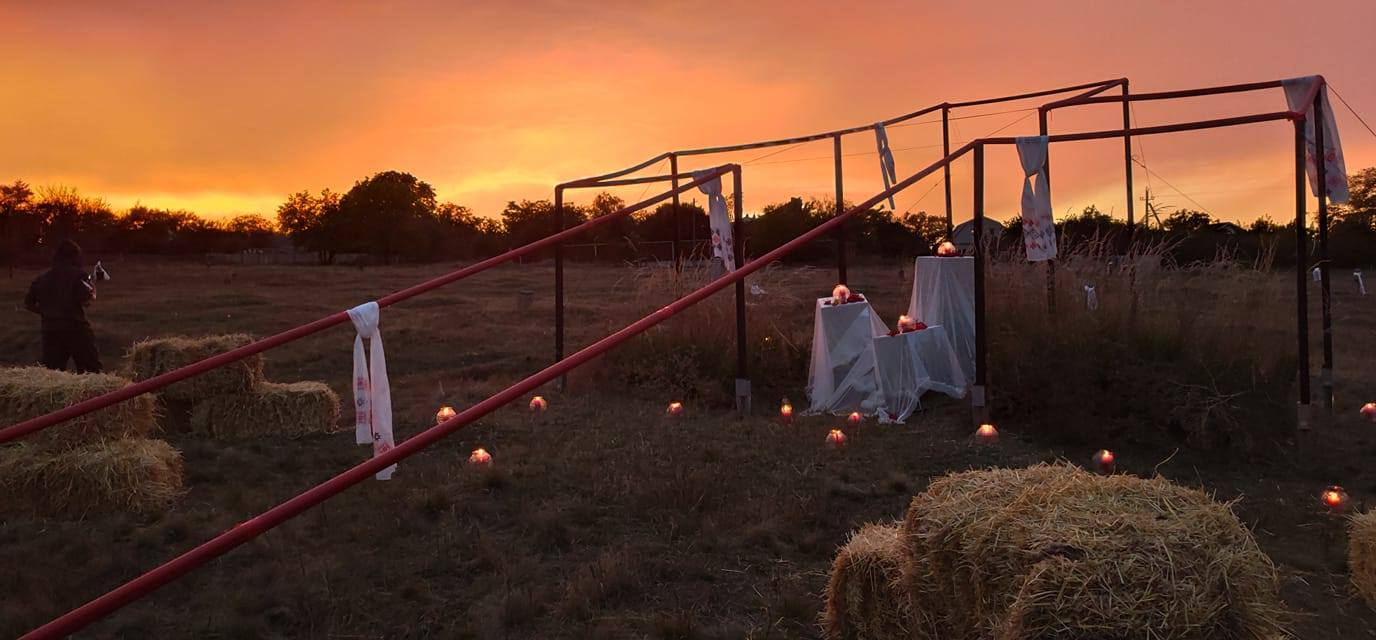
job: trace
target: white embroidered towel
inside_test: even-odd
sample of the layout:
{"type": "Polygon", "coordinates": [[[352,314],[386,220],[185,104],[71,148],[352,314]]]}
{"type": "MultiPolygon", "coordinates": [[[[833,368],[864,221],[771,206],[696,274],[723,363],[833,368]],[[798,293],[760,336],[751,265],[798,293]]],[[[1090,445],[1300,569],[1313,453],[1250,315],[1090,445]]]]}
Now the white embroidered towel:
{"type": "MultiPolygon", "coordinates": [[[[709,222],[712,233],[711,242],[714,257],[720,258],[727,272],[734,271],[736,267],[733,232],[726,199],[722,193],[721,178],[718,176],[699,185],[698,189],[708,196],[709,222]]],[[[700,179],[708,175],[708,170],[693,172],[694,180],[700,179]]]]}
{"type": "MultiPolygon", "coordinates": [[[[387,375],[385,353],[379,329],[380,309],[376,302],[370,302],[348,310],[348,314],[357,331],[353,353],[353,387],[356,415],[356,443],[361,444],[372,443],[375,457],[393,448],[394,442],[389,384],[387,375]],[[369,342],[369,352],[365,354],[363,343],[365,336],[369,342]]],[[[396,469],[395,463],[375,475],[378,480],[389,480],[396,469]]]]}
{"type": "MultiPolygon", "coordinates": [[[[876,123],[874,127],[881,172],[885,191],[897,183],[894,159],[889,144],[883,123],[876,123]]],[[[891,210],[897,210],[894,199],[891,194],[888,199],[891,210]]]]}
{"type": "Polygon", "coordinates": [[[1048,140],[1046,136],[1028,136],[1015,139],[1021,165],[1025,175],[1021,199],[1021,215],[1024,241],[1028,260],[1033,262],[1053,259],[1058,255],[1046,167],[1048,140]]]}
{"type": "MultiPolygon", "coordinates": [[[[1348,203],[1350,199],[1345,163],[1334,113],[1327,96],[1327,87],[1323,86],[1318,93],[1324,112],[1325,178],[1329,201],[1336,204],[1348,203]]],[[[1319,81],[1317,75],[1283,80],[1282,84],[1290,111],[1306,113],[1305,131],[1306,143],[1306,167],[1312,195],[1318,196],[1318,182],[1315,158],[1316,150],[1316,140],[1312,104],[1302,104],[1314,83],[1319,81]]]]}

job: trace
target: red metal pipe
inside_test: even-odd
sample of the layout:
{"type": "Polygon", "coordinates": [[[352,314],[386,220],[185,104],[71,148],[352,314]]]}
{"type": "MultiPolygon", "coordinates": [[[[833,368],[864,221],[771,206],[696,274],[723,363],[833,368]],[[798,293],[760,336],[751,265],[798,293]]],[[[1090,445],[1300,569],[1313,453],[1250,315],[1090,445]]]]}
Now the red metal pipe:
{"type": "Polygon", "coordinates": [[[1070,104],[1075,104],[1080,101],[1097,95],[1111,88],[1126,85],[1127,79],[1123,78],[1070,97],[1044,104],[1039,107],[1039,111],[1044,113],[1060,106],[1070,104]]]}
{"type": "Polygon", "coordinates": [[[1102,85],[1110,85],[1118,80],[1107,80],[1027,93],[986,99],[952,103],[948,103],[951,108],[959,108],[1026,99],[1085,89],[1102,85]]]}
{"type": "MultiPolygon", "coordinates": [[[[419,433],[388,451],[369,459],[318,485],[232,528],[101,596],[22,636],[21,640],[36,640],[62,637],[76,632],[122,607],[245,543],[331,497],[369,478],[379,471],[416,453],[482,417],[708,297],[813,240],[832,231],[848,218],[875,205],[892,194],[906,188],[971,148],[971,143],[875,196],[767,253],[587,347],[459,413],[454,417],[419,433]]],[[[739,165],[731,165],[730,172],[739,172],[739,165]]],[[[686,186],[696,186],[699,180],[686,186]]]]}
{"type": "MultiPolygon", "coordinates": [[[[1245,116],[1127,129],[1115,129],[1069,134],[1048,135],[1048,142],[1069,142],[1121,137],[1125,135],[1137,136],[1190,131],[1280,120],[1302,120],[1304,116],[1295,112],[1283,111],[1245,116]]],[[[1017,137],[988,137],[980,141],[986,144],[1016,144],[1017,137]]],[[[1114,99],[1121,100],[1121,96],[1114,99]]]]}
{"type": "MultiPolygon", "coordinates": [[[[1260,82],[1171,91],[1133,94],[1128,99],[1133,102],[1161,100],[1194,97],[1251,91],[1281,87],[1283,83],[1279,80],[1260,82]]],[[[1121,97],[1102,96],[1100,97],[1090,97],[1075,101],[1056,105],[1052,108],[1090,104],[1108,103],[1121,101],[1121,97]]]]}
{"type": "MultiPolygon", "coordinates": [[[[160,375],[81,402],[51,413],[36,417],[0,430],[0,445],[67,420],[98,410],[199,374],[349,321],[347,311],[341,311],[331,315],[160,375]]],[[[597,217],[579,225],[447,274],[377,299],[378,307],[385,307],[454,282],[522,256],[564,241],[578,234],[667,199],[674,193],[690,189],[730,171],[735,165],[725,165],[711,171],[710,175],[622,209],[612,214],[597,217]]]]}

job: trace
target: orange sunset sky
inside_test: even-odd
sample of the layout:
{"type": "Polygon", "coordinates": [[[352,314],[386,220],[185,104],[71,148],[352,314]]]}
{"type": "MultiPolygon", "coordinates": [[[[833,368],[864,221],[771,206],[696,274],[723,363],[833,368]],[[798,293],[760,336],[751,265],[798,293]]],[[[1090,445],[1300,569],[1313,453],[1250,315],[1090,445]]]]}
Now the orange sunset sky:
{"type": "MultiPolygon", "coordinates": [[[[981,2],[356,2],[57,2],[0,4],[0,180],[69,184],[122,208],[134,204],[189,209],[208,216],[272,212],[288,193],[304,189],[345,191],[359,178],[384,169],[406,170],[433,184],[441,197],[495,216],[507,200],[550,197],[553,183],[631,165],[665,150],[790,136],[867,123],[928,105],[1126,76],[1138,92],[1323,74],[1367,121],[1376,124],[1376,3],[1370,0],[1221,2],[1144,0],[1039,2],[988,0],[981,2]]],[[[1164,204],[1205,209],[1226,220],[1293,216],[1292,132],[1284,122],[1150,138],[1135,146],[1155,175],[1137,170],[1138,192],[1150,185],[1164,204]]],[[[832,188],[831,144],[822,141],[759,158],[770,150],[694,159],[685,168],[757,159],[744,172],[749,209],[793,195],[830,195],[832,188]]],[[[1054,205],[1058,215],[1090,203],[1123,216],[1121,140],[1054,146],[1054,205]]],[[[1146,103],[1135,106],[1138,125],[1285,109],[1284,96],[1276,90],[1171,104],[1146,103]]],[[[889,130],[900,177],[939,157],[940,125],[922,124],[889,130]]],[[[858,201],[881,189],[872,135],[856,135],[846,142],[846,197],[858,201]]],[[[1014,150],[990,151],[989,212],[1000,219],[1012,217],[1020,187],[1014,150]]],[[[1376,165],[1376,139],[1334,98],[1349,171],[1376,165]]],[[[1013,123],[1005,134],[1035,134],[1036,117],[1018,111],[957,120],[952,146],[1013,123]]],[[[1119,105],[1060,111],[1051,118],[1055,132],[1116,127],[1119,105]]],[[[897,198],[899,210],[941,212],[941,191],[930,178],[897,198]]],[[[957,219],[969,217],[969,168],[961,162],[952,178],[957,219]]],[[[962,117],[1036,106],[1032,101],[970,109],[962,117]]],[[[646,190],[627,186],[616,193],[633,200],[646,190]]]]}

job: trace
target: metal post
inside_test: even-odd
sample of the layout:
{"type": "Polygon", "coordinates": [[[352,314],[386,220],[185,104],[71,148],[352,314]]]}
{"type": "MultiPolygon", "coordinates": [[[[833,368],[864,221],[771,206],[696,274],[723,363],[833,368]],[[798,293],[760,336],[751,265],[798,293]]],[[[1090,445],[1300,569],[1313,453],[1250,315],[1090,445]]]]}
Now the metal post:
{"type": "Polygon", "coordinates": [[[973,150],[973,231],[975,330],[975,362],[974,381],[972,389],[972,406],[980,410],[987,406],[986,389],[985,284],[985,270],[986,250],[983,240],[984,202],[984,144],[976,144],[973,150]]]}
{"type": "MultiPolygon", "coordinates": [[[[844,201],[842,165],[842,136],[838,134],[833,137],[835,185],[835,215],[841,215],[845,210],[844,201]]],[[[837,257],[838,283],[847,284],[846,240],[844,223],[836,229],[837,257]]]]}
{"type": "Polygon", "coordinates": [[[1127,226],[1129,237],[1129,242],[1134,239],[1135,231],[1134,200],[1135,196],[1133,182],[1133,168],[1131,148],[1132,137],[1130,133],[1131,127],[1130,97],[1128,80],[1124,79],[1122,83],[1122,117],[1124,133],[1124,159],[1127,212],[1127,226]]]}
{"type": "MultiPolygon", "coordinates": [[[[943,165],[943,177],[945,197],[946,239],[952,241],[953,229],[953,217],[951,187],[951,172],[950,163],[943,165]]],[[[948,105],[942,104],[942,139],[943,157],[950,156],[949,137],[949,117],[950,109],[948,105]]]]}
{"type": "Polygon", "coordinates": [[[671,222],[673,226],[671,248],[671,258],[675,273],[681,272],[682,265],[680,257],[680,210],[680,197],[676,189],[679,185],[677,154],[669,153],[671,180],[671,186],[675,190],[672,196],[671,222]]]}
{"type": "Polygon", "coordinates": [[[1299,398],[1297,412],[1299,429],[1308,431],[1310,420],[1310,371],[1308,341],[1307,296],[1306,279],[1307,274],[1306,251],[1307,236],[1305,227],[1306,183],[1305,156],[1306,152],[1305,121],[1297,119],[1294,123],[1295,153],[1295,235],[1297,330],[1299,398]]]}
{"type": "Polygon", "coordinates": [[[1323,396],[1322,401],[1324,408],[1331,414],[1333,407],[1333,359],[1330,284],[1330,270],[1328,246],[1328,190],[1326,180],[1326,149],[1322,90],[1316,94],[1313,105],[1312,123],[1315,133],[1315,159],[1318,187],[1318,267],[1320,271],[1321,285],[1322,361],[1320,378],[1323,396]]]}
{"type": "MultiPolygon", "coordinates": [[[[748,375],[748,359],[745,282],[743,278],[735,282],[736,321],[737,327],[737,378],[735,383],[737,407],[739,414],[749,415],[751,410],[751,387],[748,375]]],[[[733,251],[736,268],[740,269],[745,265],[743,248],[745,243],[743,216],[742,170],[738,165],[732,170],[733,186],[735,196],[733,242],[733,251]]]]}
{"type": "MultiPolygon", "coordinates": [[[[1055,281],[1056,259],[1052,257],[1046,261],[1046,286],[1048,314],[1054,319],[1056,314],[1056,285],[1055,281]]],[[[1039,127],[1040,135],[1048,136],[1048,112],[1042,108],[1039,112],[1039,127]]],[[[1050,148],[1048,144],[1047,155],[1044,166],[1046,181],[1044,186],[1049,190],[1051,181],[1050,162],[1050,148]]],[[[1055,236],[1054,219],[1051,233],[1055,236]]]]}
{"type": "MultiPolygon", "coordinates": [[[[555,362],[561,361],[564,355],[565,319],[563,242],[554,244],[555,275],[555,362]]],[[[554,199],[554,211],[555,221],[559,231],[563,231],[565,224],[563,209],[563,187],[556,187],[554,199]]],[[[561,391],[566,388],[566,376],[560,376],[559,387],[561,391]]]]}

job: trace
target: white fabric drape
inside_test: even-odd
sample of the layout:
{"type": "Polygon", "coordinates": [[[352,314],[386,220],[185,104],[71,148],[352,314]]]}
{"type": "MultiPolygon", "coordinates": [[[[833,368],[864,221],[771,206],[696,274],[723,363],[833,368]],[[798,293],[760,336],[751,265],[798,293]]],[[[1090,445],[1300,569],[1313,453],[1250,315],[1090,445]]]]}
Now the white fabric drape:
{"type": "Polygon", "coordinates": [[[880,404],[879,388],[875,370],[874,337],[887,334],[888,330],[866,301],[828,306],[829,298],[817,298],[814,315],[814,334],[809,375],[808,392],[811,403],[807,414],[860,412],[866,415],[876,414],[880,404]]]}
{"type": "Polygon", "coordinates": [[[1096,285],[1090,284],[1086,284],[1083,287],[1085,293],[1087,309],[1091,311],[1097,310],[1099,303],[1097,294],[1096,285]]]}
{"type": "Polygon", "coordinates": [[[1046,136],[1017,137],[1016,144],[1022,168],[1025,174],[1021,198],[1022,231],[1028,260],[1033,262],[1054,259],[1057,253],[1057,247],[1046,166],[1048,150],[1048,140],[1046,136]]]}
{"type": "MultiPolygon", "coordinates": [[[[734,271],[736,267],[733,232],[726,199],[722,193],[721,178],[717,176],[711,180],[700,184],[698,189],[708,196],[709,222],[712,233],[711,244],[714,258],[720,258],[727,272],[734,271]]],[[[694,180],[700,179],[709,174],[707,170],[693,172],[694,180]]]]}
{"type": "MultiPolygon", "coordinates": [[[[1336,204],[1348,203],[1350,199],[1345,163],[1334,113],[1328,98],[1327,86],[1323,86],[1318,93],[1324,112],[1325,178],[1329,201],[1336,204]]],[[[1312,109],[1313,105],[1303,103],[1314,83],[1320,81],[1316,75],[1282,80],[1288,106],[1291,111],[1306,113],[1305,129],[1306,147],[1306,168],[1312,194],[1317,197],[1319,193],[1315,156],[1317,144],[1312,109]]]]}
{"type": "MultiPolygon", "coordinates": [[[[390,390],[387,374],[385,353],[379,328],[380,310],[377,302],[370,302],[348,310],[348,314],[357,331],[353,352],[353,387],[356,415],[356,443],[361,444],[372,443],[375,457],[394,447],[390,390]],[[369,342],[369,350],[366,355],[363,342],[366,337],[369,342]]],[[[395,463],[375,475],[378,480],[387,480],[391,478],[396,469],[395,463]]]]}
{"type": "MultiPolygon", "coordinates": [[[[897,183],[895,164],[883,123],[876,123],[874,127],[878,154],[885,192],[897,183]]],[[[891,210],[896,209],[894,198],[891,194],[888,199],[891,210]]]]}
{"type": "Polygon", "coordinates": [[[1353,276],[1358,287],[1360,295],[1367,296],[1367,290],[1365,286],[1362,271],[1358,270],[1353,270],[1353,276]]]}
{"type": "Polygon", "coordinates": [[[877,371],[881,393],[881,408],[878,419],[882,423],[902,423],[921,407],[920,397],[928,391],[936,391],[957,398],[965,397],[966,383],[961,364],[943,326],[935,325],[925,329],[892,336],[881,336],[874,338],[877,371]]]}
{"type": "Polygon", "coordinates": [[[965,379],[973,378],[975,345],[974,283],[974,258],[969,256],[957,257],[942,257],[927,256],[916,258],[913,269],[913,282],[907,315],[915,321],[920,321],[930,326],[941,325],[955,350],[965,379]]]}

